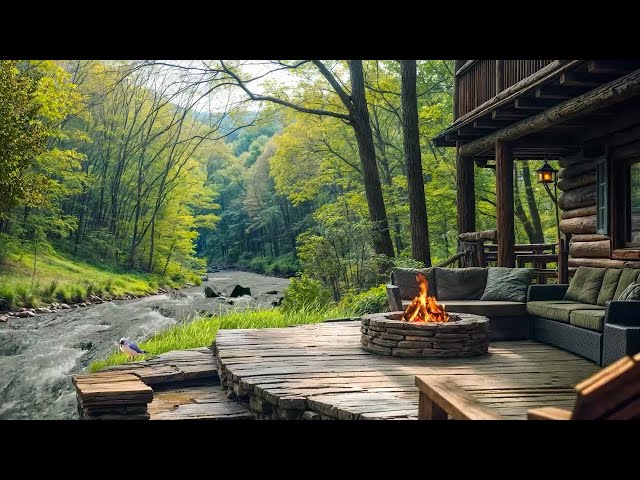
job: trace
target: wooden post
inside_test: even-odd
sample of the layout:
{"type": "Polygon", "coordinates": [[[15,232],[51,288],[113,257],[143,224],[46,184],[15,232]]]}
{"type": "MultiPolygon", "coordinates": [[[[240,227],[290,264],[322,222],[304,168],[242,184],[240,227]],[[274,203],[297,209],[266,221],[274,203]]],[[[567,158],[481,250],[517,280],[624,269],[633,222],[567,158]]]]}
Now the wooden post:
{"type": "Polygon", "coordinates": [[[456,73],[459,68],[463,65],[464,61],[462,60],[454,60],[454,78],[452,95],[453,103],[453,120],[455,121],[459,116],[459,101],[458,97],[459,93],[459,78],[456,73]]]}
{"type": "MultiPolygon", "coordinates": [[[[458,234],[475,231],[475,197],[474,174],[474,162],[470,159],[465,159],[457,154],[456,159],[457,198],[458,210],[458,234]]],[[[459,153],[459,145],[455,150],[459,153]]]]}
{"type": "Polygon", "coordinates": [[[509,144],[501,141],[496,141],[495,147],[496,159],[496,185],[497,209],[498,253],[497,266],[508,267],[515,267],[515,243],[514,220],[514,198],[513,155],[509,144]]]}
{"type": "Polygon", "coordinates": [[[419,403],[418,420],[447,420],[448,418],[446,411],[441,408],[427,396],[424,392],[419,392],[419,403]]]}
{"type": "Polygon", "coordinates": [[[496,75],[495,79],[496,83],[496,94],[500,92],[504,89],[504,60],[496,60],[496,75]]]}
{"type": "Polygon", "coordinates": [[[571,233],[566,236],[561,235],[559,238],[558,247],[558,263],[557,265],[558,269],[558,284],[565,284],[569,283],[568,272],[568,256],[569,244],[571,233]]]}

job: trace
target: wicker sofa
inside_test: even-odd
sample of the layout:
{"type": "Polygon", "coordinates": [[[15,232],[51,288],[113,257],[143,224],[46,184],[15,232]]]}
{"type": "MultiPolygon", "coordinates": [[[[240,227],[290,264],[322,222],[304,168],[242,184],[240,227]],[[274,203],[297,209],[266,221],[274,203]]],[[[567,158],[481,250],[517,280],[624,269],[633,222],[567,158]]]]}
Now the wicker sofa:
{"type": "Polygon", "coordinates": [[[619,300],[620,295],[632,283],[637,282],[640,270],[628,268],[619,269],[612,268],[579,267],[569,285],[532,285],[529,289],[527,301],[527,312],[530,318],[530,337],[543,342],[552,344],[590,359],[601,365],[607,365],[628,354],[634,354],[640,351],[640,301],[619,300]]]}
{"type": "Polygon", "coordinates": [[[415,275],[418,271],[424,274],[429,282],[429,294],[433,296],[451,312],[474,313],[489,317],[492,340],[502,340],[533,339],[556,346],[589,359],[600,365],[607,365],[624,356],[640,352],[640,301],[619,300],[620,295],[630,284],[639,280],[640,269],[630,269],[580,267],[569,285],[530,285],[526,302],[482,301],[480,289],[484,289],[482,269],[447,269],[435,267],[430,269],[394,269],[387,290],[391,310],[403,310],[417,293],[415,275]]]}

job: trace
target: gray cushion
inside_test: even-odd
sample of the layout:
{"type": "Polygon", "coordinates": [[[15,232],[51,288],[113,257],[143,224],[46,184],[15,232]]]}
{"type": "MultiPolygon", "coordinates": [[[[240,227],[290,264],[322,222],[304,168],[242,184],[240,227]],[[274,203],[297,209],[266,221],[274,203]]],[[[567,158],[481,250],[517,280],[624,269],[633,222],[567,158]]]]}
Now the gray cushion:
{"type": "Polygon", "coordinates": [[[614,295],[613,300],[618,300],[623,291],[631,284],[635,282],[638,277],[640,270],[636,269],[628,268],[623,268],[620,276],[616,290],[614,295]]]}
{"type": "Polygon", "coordinates": [[[629,301],[633,300],[635,301],[640,300],[640,283],[636,282],[632,283],[623,291],[618,300],[623,301],[629,300],[629,301]]]}
{"type": "Polygon", "coordinates": [[[533,276],[533,269],[528,268],[488,267],[488,272],[486,285],[481,300],[509,301],[520,302],[526,302],[527,292],[533,276]]]}
{"type": "Polygon", "coordinates": [[[604,309],[596,310],[591,309],[587,310],[575,310],[570,313],[570,324],[579,327],[602,332],[603,330],[605,311],[604,309]]]}
{"type": "Polygon", "coordinates": [[[410,300],[417,296],[419,292],[419,288],[416,278],[417,273],[422,273],[426,277],[428,284],[428,295],[432,296],[436,296],[435,273],[433,268],[414,269],[410,268],[393,268],[391,275],[393,284],[399,287],[401,298],[410,300]]]}
{"type": "Polygon", "coordinates": [[[589,310],[602,309],[604,312],[604,307],[600,307],[593,305],[580,303],[568,300],[555,300],[551,301],[532,301],[527,303],[527,312],[531,315],[539,317],[546,318],[563,322],[568,323],[570,319],[571,312],[577,310],[589,310]]]}
{"type": "Polygon", "coordinates": [[[484,291],[487,277],[487,269],[478,267],[462,268],[446,268],[434,267],[436,280],[437,295],[436,296],[438,300],[476,300],[480,299],[484,291]]]}
{"type": "Polygon", "coordinates": [[[615,293],[622,270],[615,268],[608,268],[605,273],[600,291],[597,298],[597,304],[601,306],[606,305],[606,302],[612,300],[615,293]]]}
{"type": "Polygon", "coordinates": [[[633,268],[623,268],[618,281],[618,285],[616,289],[616,293],[612,296],[614,300],[620,300],[620,295],[626,290],[628,286],[635,282],[638,278],[638,273],[640,270],[633,268]]]}
{"type": "Polygon", "coordinates": [[[605,268],[588,267],[580,266],[571,280],[568,290],[565,294],[564,299],[582,303],[596,305],[598,296],[606,270],[605,268]]]}

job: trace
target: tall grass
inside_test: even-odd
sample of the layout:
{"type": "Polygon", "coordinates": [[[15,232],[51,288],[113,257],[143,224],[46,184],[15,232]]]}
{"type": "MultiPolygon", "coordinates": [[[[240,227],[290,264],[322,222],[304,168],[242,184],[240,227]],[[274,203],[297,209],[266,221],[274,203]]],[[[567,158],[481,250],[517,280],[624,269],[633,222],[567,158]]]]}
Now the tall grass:
{"type": "MultiPolygon", "coordinates": [[[[310,307],[305,307],[298,311],[285,313],[280,308],[272,309],[239,310],[221,315],[197,319],[187,324],[178,324],[156,334],[138,345],[149,354],[136,358],[140,359],[174,350],[207,347],[211,345],[215,340],[217,333],[220,329],[239,329],[272,328],[314,323],[318,323],[330,318],[340,318],[353,316],[351,311],[336,307],[320,310],[310,307]]],[[[94,372],[108,366],[126,363],[127,359],[125,355],[116,351],[105,359],[91,364],[89,370],[94,372]]]]}
{"type": "Polygon", "coordinates": [[[0,310],[14,309],[22,307],[34,307],[55,301],[65,303],[85,301],[92,294],[101,296],[107,293],[116,296],[131,294],[138,296],[156,292],[159,286],[177,287],[188,281],[200,285],[200,278],[190,272],[185,272],[185,278],[174,279],[153,274],[122,272],[110,267],[94,265],[55,254],[43,254],[38,256],[37,269],[35,280],[32,284],[33,254],[24,252],[20,254],[11,255],[0,263],[0,310]]]}

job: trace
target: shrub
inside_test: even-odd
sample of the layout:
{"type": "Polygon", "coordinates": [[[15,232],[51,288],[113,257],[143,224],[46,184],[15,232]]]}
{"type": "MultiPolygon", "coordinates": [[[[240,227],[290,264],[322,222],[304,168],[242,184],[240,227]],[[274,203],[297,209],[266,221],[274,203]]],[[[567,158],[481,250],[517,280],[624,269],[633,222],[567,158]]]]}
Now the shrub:
{"type": "Polygon", "coordinates": [[[74,285],[71,289],[71,301],[76,302],[82,302],[86,297],[86,291],[82,287],[78,285],[74,285]]]}
{"type": "Polygon", "coordinates": [[[327,289],[318,281],[311,278],[304,273],[300,278],[291,278],[291,282],[288,288],[284,291],[284,295],[282,305],[283,310],[287,312],[297,311],[311,307],[320,309],[327,307],[332,300],[331,292],[327,289]]]}
{"type": "Polygon", "coordinates": [[[7,285],[0,285],[0,310],[6,310],[10,309],[15,308],[15,294],[13,290],[14,289],[7,285]]]}
{"type": "Polygon", "coordinates": [[[356,315],[360,315],[388,311],[388,302],[385,285],[379,285],[361,293],[345,295],[341,301],[339,306],[353,310],[356,315]]]}
{"type": "Polygon", "coordinates": [[[59,302],[64,303],[68,303],[72,301],[72,295],[68,288],[65,285],[57,287],[57,288],[54,294],[55,299],[59,302]]]}

